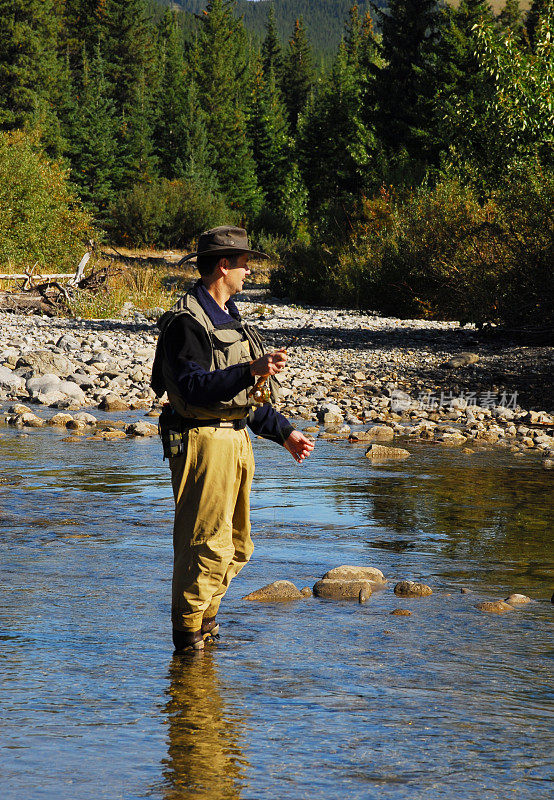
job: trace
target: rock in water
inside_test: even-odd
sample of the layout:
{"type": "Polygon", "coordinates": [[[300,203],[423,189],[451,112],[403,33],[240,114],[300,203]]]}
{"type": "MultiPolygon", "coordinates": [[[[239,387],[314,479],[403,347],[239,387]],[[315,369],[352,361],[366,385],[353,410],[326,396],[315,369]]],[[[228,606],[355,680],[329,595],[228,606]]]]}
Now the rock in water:
{"type": "Polygon", "coordinates": [[[366,452],[366,457],[375,461],[384,460],[398,460],[407,458],[410,454],[407,450],[400,448],[394,448],[373,444],[366,452]]]}
{"type": "Polygon", "coordinates": [[[508,603],[511,605],[523,605],[532,602],[530,597],[518,593],[514,593],[507,597],[504,602],[508,603]]]}
{"type": "Polygon", "coordinates": [[[482,602],[476,605],[476,608],[479,610],[490,613],[495,613],[499,614],[514,610],[513,606],[503,601],[490,601],[482,602]]]}
{"type": "Polygon", "coordinates": [[[299,599],[304,596],[291,581],[285,580],[278,580],[259,589],[245,596],[241,599],[247,600],[265,602],[278,602],[299,599]]]}
{"type": "Polygon", "coordinates": [[[114,394],[107,394],[101,401],[99,405],[100,409],[108,412],[119,411],[124,411],[129,410],[128,404],[123,401],[120,397],[114,394]]]}
{"type": "Polygon", "coordinates": [[[394,436],[394,431],[389,425],[376,425],[371,428],[358,434],[358,438],[365,440],[379,442],[388,442],[393,440],[394,436]]]}
{"type": "Polygon", "coordinates": [[[366,580],[338,580],[322,579],[317,581],[313,588],[314,595],[325,599],[346,600],[360,600],[360,595],[365,596],[366,600],[372,593],[372,585],[370,581],[366,580]]]}
{"type": "Polygon", "coordinates": [[[387,582],[382,572],[378,568],[346,565],[343,565],[330,570],[323,575],[322,580],[361,580],[368,581],[372,584],[372,588],[379,588],[384,586],[387,582]]]}
{"type": "Polygon", "coordinates": [[[395,585],[394,592],[397,596],[406,597],[425,597],[432,594],[432,589],[428,586],[424,584],[412,581],[401,581],[395,585]]]}
{"type": "Polygon", "coordinates": [[[156,425],[142,421],[138,421],[126,426],[125,431],[127,435],[142,437],[154,436],[158,434],[158,427],[156,425]]]}
{"type": "Polygon", "coordinates": [[[400,608],[397,608],[390,612],[391,615],[400,616],[411,616],[412,614],[413,613],[409,610],[400,608]]]}

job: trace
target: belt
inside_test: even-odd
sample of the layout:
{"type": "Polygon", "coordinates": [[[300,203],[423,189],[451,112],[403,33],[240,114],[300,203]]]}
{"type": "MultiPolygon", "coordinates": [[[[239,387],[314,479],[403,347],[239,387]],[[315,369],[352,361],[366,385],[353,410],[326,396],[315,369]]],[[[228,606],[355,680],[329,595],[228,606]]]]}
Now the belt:
{"type": "Polygon", "coordinates": [[[246,418],[234,420],[221,420],[217,419],[209,420],[202,420],[181,418],[181,424],[184,429],[189,429],[199,427],[231,428],[237,430],[243,430],[246,426],[246,418]]]}

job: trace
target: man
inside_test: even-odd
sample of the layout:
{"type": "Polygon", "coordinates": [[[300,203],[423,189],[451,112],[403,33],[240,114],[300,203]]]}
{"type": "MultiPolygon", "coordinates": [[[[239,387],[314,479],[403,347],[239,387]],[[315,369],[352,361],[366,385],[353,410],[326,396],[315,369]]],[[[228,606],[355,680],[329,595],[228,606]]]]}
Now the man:
{"type": "Polygon", "coordinates": [[[172,605],[173,642],[177,650],[203,650],[205,638],[217,635],[219,628],[216,617],[221,601],[231,581],[248,561],[254,549],[250,534],[249,495],[254,469],[252,446],[245,424],[256,434],[283,445],[300,464],[310,453],[314,445],[269,404],[256,407],[251,391],[257,380],[267,375],[273,397],[277,388],[274,376],[284,369],[288,357],[284,348],[265,354],[259,333],[243,322],[231,297],[242,289],[245,278],[249,275],[248,257],[267,258],[265,254],[250,249],[245,229],[223,226],[202,233],[197,250],[182,261],[196,257],[200,279],[159,322],[160,333],[153,370],[152,385],[158,397],[167,391],[170,406],[159,417],[165,456],[169,456],[175,505],[172,605]]]}

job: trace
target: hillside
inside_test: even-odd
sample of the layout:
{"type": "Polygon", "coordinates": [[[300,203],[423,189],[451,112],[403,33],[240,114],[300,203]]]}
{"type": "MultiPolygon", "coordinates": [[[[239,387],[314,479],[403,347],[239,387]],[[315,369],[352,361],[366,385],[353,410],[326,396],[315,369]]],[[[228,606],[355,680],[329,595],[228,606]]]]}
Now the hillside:
{"type": "MultiPolygon", "coordinates": [[[[246,29],[256,37],[262,39],[264,35],[269,5],[273,2],[278,31],[282,42],[288,42],[296,19],[302,17],[316,57],[322,57],[326,61],[334,55],[353,0],[259,0],[255,2],[248,0],[237,0],[237,13],[243,17],[246,29]]],[[[172,4],[192,13],[200,13],[206,6],[207,0],[179,0],[172,4]]],[[[370,1],[361,0],[359,4],[361,15],[370,8],[370,1]]],[[[160,0],[164,4],[168,4],[167,0],[160,0]]],[[[377,5],[385,4],[378,0],[377,5]]]]}

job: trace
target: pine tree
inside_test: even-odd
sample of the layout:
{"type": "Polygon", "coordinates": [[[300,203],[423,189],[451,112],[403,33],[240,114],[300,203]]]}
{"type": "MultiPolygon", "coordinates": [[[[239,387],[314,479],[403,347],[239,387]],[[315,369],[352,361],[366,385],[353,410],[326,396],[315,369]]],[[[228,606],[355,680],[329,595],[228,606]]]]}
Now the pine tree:
{"type": "Polygon", "coordinates": [[[71,181],[76,186],[82,200],[96,215],[102,218],[113,200],[114,189],[118,181],[116,135],[115,106],[109,95],[108,84],[105,75],[103,58],[98,44],[90,61],[83,45],[82,52],[82,81],[79,93],[79,102],[75,111],[71,141],[72,145],[71,164],[71,181]]]}
{"type": "Polygon", "coordinates": [[[380,70],[376,86],[376,97],[378,108],[376,123],[379,137],[390,152],[397,152],[405,149],[411,157],[423,162],[434,162],[437,156],[433,133],[434,101],[437,85],[435,74],[436,58],[436,47],[440,19],[435,0],[389,0],[388,13],[378,10],[382,31],[382,54],[387,64],[380,70]]]}
{"type": "Polygon", "coordinates": [[[374,133],[363,123],[363,97],[365,78],[359,62],[362,50],[362,27],[355,13],[350,18],[330,75],[320,91],[309,105],[300,125],[297,145],[302,172],[308,188],[310,210],[312,217],[317,219],[330,204],[334,208],[351,206],[368,182],[368,170],[375,147],[374,133]]]}
{"type": "Polygon", "coordinates": [[[175,173],[192,182],[201,190],[213,193],[219,192],[220,188],[217,176],[214,170],[215,154],[209,143],[205,114],[200,105],[196,83],[192,82],[188,85],[186,111],[184,123],[186,131],[185,146],[181,169],[175,173]]]}
{"type": "Polygon", "coordinates": [[[255,215],[261,206],[261,195],[255,175],[255,165],[246,135],[246,114],[245,101],[247,97],[249,57],[245,32],[241,22],[233,13],[234,3],[230,0],[209,0],[206,12],[199,22],[196,40],[190,55],[192,74],[198,93],[198,102],[204,115],[209,146],[214,154],[214,170],[227,202],[248,216],[255,215]]]}
{"type": "Polygon", "coordinates": [[[283,94],[287,109],[291,133],[294,135],[297,129],[299,116],[305,107],[314,82],[314,71],[311,50],[305,30],[302,18],[296,20],[292,37],[289,42],[288,50],[284,57],[282,87],[283,94]]]}
{"type": "Polygon", "coordinates": [[[271,67],[267,79],[264,75],[262,65],[259,60],[256,64],[249,123],[249,136],[256,165],[256,173],[265,198],[264,207],[277,215],[283,212],[283,196],[286,180],[290,170],[291,149],[288,134],[285,110],[275,83],[275,77],[271,67]]]}
{"type": "Polygon", "coordinates": [[[182,173],[185,157],[187,133],[185,122],[187,110],[187,70],[185,62],[183,33],[178,23],[178,18],[175,12],[167,9],[160,25],[158,47],[160,54],[160,65],[159,88],[155,102],[157,118],[153,134],[158,160],[160,174],[164,177],[171,179],[182,173]]]}
{"type": "Polygon", "coordinates": [[[152,132],[154,121],[154,98],[158,76],[155,52],[155,34],[145,0],[104,0],[103,13],[103,22],[105,33],[101,42],[101,50],[105,66],[105,74],[110,95],[114,102],[116,117],[118,121],[118,187],[123,190],[136,181],[150,177],[155,171],[155,157],[153,153],[152,132]]]}
{"type": "Polygon", "coordinates": [[[277,86],[281,85],[283,73],[283,57],[281,45],[277,30],[274,7],[273,3],[269,6],[266,27],[266,34],[261,47],[261,52],[263,73],[266,77],[273,74],[277,86]]]}
{"type": "Polygon", "coordinates": [[[26,128],[39,130],[43,146],[52,155],[60,155],[64,148],[59,122],[56,115],[54,103],[59,87],[61,64],[58,55],[58,40],[60,29],[60,18],[58,6],[53,0],[0,0],[0,129],[26,128]]]}
{"type": "Polygon", "coordinates": [[[476,26],[483,21],[490,25],[494,22],[492,11],[486,0],[461,0],[457,8],[444,8],[443,13],[445,21],[442,27],[442,40],[439,47],[439,59],[437,71],[440,86],[436,101],[437,125],[437,136],[442,150],[454,149],[461,154],[485,147],[481,124],[492,89],[490,78],[483,72],[477,56],[476,26]]]}

